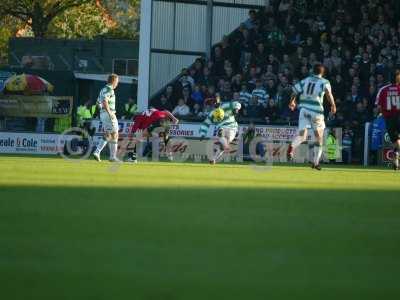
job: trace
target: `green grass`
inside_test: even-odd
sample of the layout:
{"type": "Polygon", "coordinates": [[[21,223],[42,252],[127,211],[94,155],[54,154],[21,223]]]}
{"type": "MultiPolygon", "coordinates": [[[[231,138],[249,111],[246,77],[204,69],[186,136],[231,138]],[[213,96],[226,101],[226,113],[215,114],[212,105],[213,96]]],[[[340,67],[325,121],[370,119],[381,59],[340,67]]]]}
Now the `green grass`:
{"type": "Polygon", "coordinates": [[[156,163],[115,166],[107,162],[99,164],[93,161],[70,162],[58,158],[16,157],[0,156],[0,294],[2,299],[97,299],[172,300],[277,299],[400,299],[400,175],[384,169],[326,168],[320,173],[305,167],[277,166],[267,170],[244,165],[223,165],[156,163]]]}

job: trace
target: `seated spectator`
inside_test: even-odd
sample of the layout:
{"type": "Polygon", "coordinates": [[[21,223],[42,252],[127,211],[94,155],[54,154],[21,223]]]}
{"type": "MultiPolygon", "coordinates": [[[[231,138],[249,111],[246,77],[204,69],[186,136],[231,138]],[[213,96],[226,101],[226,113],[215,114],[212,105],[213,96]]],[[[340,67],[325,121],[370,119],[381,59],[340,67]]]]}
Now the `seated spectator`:
{"type": "Polygon", "coordinates": [[[263,66],[265,63],[267,59],[267,53],[266,53],[264,44],[261,42],[260,41],[257,45],[257,49],[256,50],[252,56],[252,64],[254,65],[263,66]]]}
{"type": "Polygon", "coordinates": [[[241,73],[237,74],[233,77],[231,84],[232,91],[236,92],[240,92],[241,91],[242,79],[243,79],[241,73]]]}
{"type": "Polygon", "coordinates": [[[258,103],[260,103],[258,97],[254,95],[251,98],[249,105],[243,109],[243,113],[244,117],[252,119],[257,119],[261,118],[262,114],[262,106],[258,103]]]}
{"type": "Polygon", "coordinates": [[[181,78],[179,79],[180,85],[181,83],[182,88],[187,88],[191,89],[194,83],[194,79],[190,76],[188,71],[185,67],[181,72],[181,78]]]}
{"type": "Polygon", "coordinates": [[[252,96],[251,93],[249,93],[247,85],[244,82],[241,86],[241,90],[239,94],[240,96],[240,102],[242,105],[244,107],[248,106],[252,96]]]}
{"type": "Polygon", "coordinates": [[[158,109],[159,110],[165,110],[172,111],[173,107],[171,103],[167,101],[169,100],[168,99],[165,94],[162,94],[159,100],[154,103],[154,108],[158,109]]]}
{"type": "Polygon", "coordinates": [[[203,93],[202,93],[199,85],[195,85],[194,87],[194,91],[192,92],[191,97],[192,103],[197,104],[199,104],[201,106],[203,105],[204,99],[203,93]]]}
{"type": "Polygon", "coordinates": [[[181,98],[180,100],[179,98],[178,104],[174,109],[172,112],[172,114],[178,118],[183,117],[185,117],[189,115],[190,114],[190,110],[189,106],[185,104],[185,101],[181,98]]]}
{"type": "Polygon", "coordinates": [[[236,102],[240,102],[240,94],[239,92],[235,92],[234,91],[233,96],[231,100],[232,101],[236,102]]]}
{"type": "Polygon", "coordinates": [[[296,107],[293,111],[287,107],[284,108],[282,114],[281,119],[283,122],[284,123],[290,126],[293,126],[297,124],[298,123],[299,113],[298,107],[296,105],[296,107]]]}
{"type": "Polygon", "coordinates": [[[200,120],[204,119],[206,116],[207,115],[203,110],[201,105],[197,103],[195,103],[191,112],[194,117],[200,120]]]}
{"type": "Polygon", "coordinates": [[[175,94],[174,87],[172,85],[168,85],[166,88],[165,95],[167,99],[167,101],[173,108],[177,103],[176,98],[177,98],[175,94]]]}
{"type": "Polygon", "coordinates": [[[279,116],[279,111],[274,100],[273,99],[269,99],[267,107],[265,109],[265,121],[267,125],[273,124],[274,123],[278,120],[279,116]]]}
{"type": "Polygon", "coordinates": [[[182,93],[182,97],[185,103],[188,105],[192,106],[193,103],[192,102],[190,91],[190,88],[189,87],[185,87],[184,89],[183,87],[182,93]]]}
{"type": "Polygon", "coordinates": [[[231,86],[230,82],[226,81],[225,81],[220,92],[220,94],[222,101],[226,102],[227,101],[231,101],[233,96],[232,89],[231,91],[231,86]]]}

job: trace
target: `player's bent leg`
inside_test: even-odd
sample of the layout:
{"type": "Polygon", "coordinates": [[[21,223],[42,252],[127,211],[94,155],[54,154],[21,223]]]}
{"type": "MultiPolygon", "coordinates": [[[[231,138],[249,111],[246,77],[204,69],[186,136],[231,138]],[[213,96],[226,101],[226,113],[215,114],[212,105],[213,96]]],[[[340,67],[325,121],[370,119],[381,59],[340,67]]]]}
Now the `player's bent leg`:
{"type": "Polygon", "coordinates": [[[307,129],[300,129],[298,135],[297,135],[289,146],[287,152],[287,159],[290,161],[292,161],[294,157],[294,153],[296,149],[297,148],[304,142],[306,141],[307,135],[307,129]]]}
{"type": "Polygon", "coordinates": [[[102,151],[107,144],[109,142],[110,138],[108,133],[105,133],[102,140],[100,141],[99,142],[94,152],[93,153],[94,158],[99,162],[101,161],[101,160],[100,156],[102,151]]]}
{"type": "Polygon", "coordinates": [[[221,158],[228,146],[228,143],[225,137],[220,137],[218,138],[219,146],[215,153],[214,154],[213,159],[209,162],[212,164],[214,164],[221,158]]]}

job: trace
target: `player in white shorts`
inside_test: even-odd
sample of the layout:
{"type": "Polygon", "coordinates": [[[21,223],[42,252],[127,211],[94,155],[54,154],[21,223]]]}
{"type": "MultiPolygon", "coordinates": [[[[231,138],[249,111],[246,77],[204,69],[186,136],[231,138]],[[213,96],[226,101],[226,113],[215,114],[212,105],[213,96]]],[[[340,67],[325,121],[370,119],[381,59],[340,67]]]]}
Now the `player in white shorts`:
{"type": "Polygon", "coordinates": [[[218,141],[220,145],[220,148],[214,155],[210,160],[210,164],[215,164],[222,155],[226,152],[230,150],[230,145],[235,138],[237,134],[238,130],[238,124],[236,121],[235,117],[241,109],[241,104],[236,101],[224,103],[221,104],[218,96],[215,105],[215,109],[209,114],[203,123],[200,128],[200,135],[202,140],[206,135],[210,126],[210,125],[214,124],[216,126],[217,130],[218,141]]]}
{"type": "Polygon", "coordinates": [[[115,104],[116,100],[114,91],[118,85],[119,81],[118,75],[112,74],[108,77],[107,84],[100,92],[97,102],[100,108],[100,119],[102,123],[104,130],[104,136],[102,141],[98,145],[93,155],[97,161],[101,161],[100,156],[101,152],[108,143],[110,151],[110,161],[115,162],[120,162],[116,155],[118,148],[118,133],[119,129],[118,125],[118,121],[116,117],[116,113],[115,104]]]}
{"type": "Polygon", "coordinates": [[[330,83],[327,79],[323,78],[325,71],[325,67],[321,64],[315,64],[313,68],[313,74],[297,83],[293,89],[293,95],[289,103],[289,108],[294,110],[296,106],[296,97],[299,96],[299,107],[300,111],[299,116],[298,135],[292,142],[288,150],[288,159],[293,159],[295,149],[302,143],[306,141],[308,129],[312,129],[315,135],[314,156],[312,167],[318,170],[321,170],[320,164],[323,148],[323,136],[325,127],[323,102],[325,94],[331,106],[331,114],[336,114],[336,107],[330,83]]]}

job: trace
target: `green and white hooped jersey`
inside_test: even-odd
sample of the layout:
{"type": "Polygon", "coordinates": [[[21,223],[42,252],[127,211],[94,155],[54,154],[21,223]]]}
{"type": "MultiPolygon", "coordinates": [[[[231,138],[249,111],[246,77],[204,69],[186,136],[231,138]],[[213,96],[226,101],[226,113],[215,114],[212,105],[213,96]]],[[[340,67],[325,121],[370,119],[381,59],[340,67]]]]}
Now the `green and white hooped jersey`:
{"type": "Polygon", "coordinates": [[[103,107],[102,108],[102,103],[105,99],[108,103],[109,107],[111,111],[115,112],[116,99],[115,96],[114,90],[110,84],[107,84],[100,92],[97,102],[100,106],[101,113],[105,111],[103,107]]]}
{"type": "Polygon", "coordinates": [[[303,108],[313,112],[323,114],[324,112],[323,104],[325,92],[327,91],[331,92],[331,85],[328,80],[316,75],[312,75],[304,79],[299,82],[293,87],[293,91],[299,96],[299,109],[303,108]]]}
{"type": "Polygon", "coordinates": [[[234,111],[235,110],[240,110],[241,106],[240,102],[235,101],[233,102],[222,103],[220,107],[224,110],[224,118],[221,122],[217,123],[214,123],[212,119],[212,112],[209,113],[206,119],[202,124],[200,128],[200,135],[205,136],[207,135],[210,125],[214,124],[216,126],[217,130],[221,128],[238,129],[238,124],[235,118],[234,111]]]}

